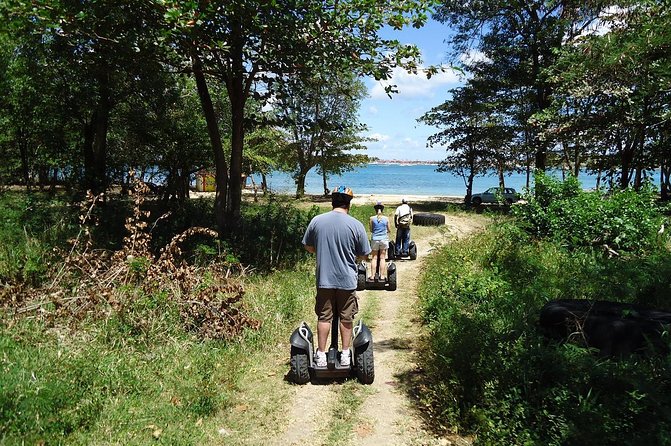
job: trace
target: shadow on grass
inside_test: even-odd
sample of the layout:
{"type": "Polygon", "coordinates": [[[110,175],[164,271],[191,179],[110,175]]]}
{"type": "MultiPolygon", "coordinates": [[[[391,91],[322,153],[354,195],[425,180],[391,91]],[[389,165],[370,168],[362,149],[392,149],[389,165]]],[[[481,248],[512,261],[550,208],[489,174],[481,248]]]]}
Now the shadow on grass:
{"type": "Polygon", "coordinates": [[[382,341],[378,341],[374,343],[374,347],[377,352],[381,352],[391,350],[412,350],[412,345],[405,339],[397,337],[382,341]]]}

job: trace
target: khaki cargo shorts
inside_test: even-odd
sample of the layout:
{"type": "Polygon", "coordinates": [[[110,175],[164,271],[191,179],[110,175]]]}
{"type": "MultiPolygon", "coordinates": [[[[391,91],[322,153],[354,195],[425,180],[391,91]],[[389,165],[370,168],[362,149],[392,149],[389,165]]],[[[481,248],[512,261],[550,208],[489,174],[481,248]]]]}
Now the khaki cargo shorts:
{"type": "Polygon", "coordinates": [[[372,251],[388,250],[389,246],[389,241],[387,240],[374,240],[372,241],[371,242],[371,247],[372,251]]]}
{"type": "Polygon", "coordinates": [[[358,302],[356,294],[356,290],[346,290],[336,289],[318,288],[316,297],[315,312],[320,322],[331,322],[333,318],[334,310],[338,312],[340,321],[347,323],[353,322],[354,318],[358,312],[358,302]]]}

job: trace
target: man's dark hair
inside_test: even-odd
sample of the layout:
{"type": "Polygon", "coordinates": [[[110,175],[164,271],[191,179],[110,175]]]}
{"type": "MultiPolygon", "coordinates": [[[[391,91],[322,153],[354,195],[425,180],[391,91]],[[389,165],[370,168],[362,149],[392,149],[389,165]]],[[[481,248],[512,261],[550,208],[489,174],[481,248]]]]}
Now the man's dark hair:
{"type": "Polygon", "coordinates": [[[338,193],[332,193],[332,208],[338,208],[349,209],[352,196],[346,194],[338,193]]]}

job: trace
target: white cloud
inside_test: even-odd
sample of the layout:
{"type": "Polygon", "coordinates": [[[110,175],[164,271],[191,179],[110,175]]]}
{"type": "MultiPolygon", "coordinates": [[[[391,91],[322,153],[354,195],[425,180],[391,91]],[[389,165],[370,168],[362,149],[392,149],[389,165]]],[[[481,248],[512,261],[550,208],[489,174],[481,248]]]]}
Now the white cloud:
{"type": "Polygon", "coordinates": [[[441,159],[442,153],[425,149],[425,144],[421,141],[415,138],[409,137],[399,137],[390,139],[383,142],[367,142],[367,155],[386,160],[416,160],[433,161],[441,159]]]}
{"type": "Polygon", "coordinates": [[[367,136],[374,139],[378,142],[382,142],[387,141],[390,139],[390,136],[385,134],[378,133],[374,133],[367,136]]]}
{"type": "Polygon", "coordinates": [[[578,38],[590,35],[602,36],[609,33],[614,27],[623,27],[626,23],[624,17],[630,10],[629,8],[623,8],[619,6],[609,6],[600,12],[598,19],[585,28],[578,38]]]}
{"type": "Polygon", "coordinates": [[[477,50],[472,49],[465,53],[462,53],[459,57],[460,61],[466,65],[469,65],[474,63],[483,62],[491,62],[491,60],[484,52],[477,50]]]}
{"type": "Polygon", "coordinates": [[[384,81],[380,81],[373,86],[370,92],[371,98],[376,99],[388,98],[385,90],[385,86],[390,85],[395,85],[399,93],[392,96],[406,99],[421,98],[430,98],[435,96],[435,91],[448,84],[455,84],[459,82],[458,73],[446,66],[445,70],[434,75],[429,80],[423,71],[424,67],[420,67],[417,74],[409,73],[401,68],[394,68],[391,79],[384,81]]]}
{"type": "Polygon", "coordinates": [[[369,106],[368,109],[369,113],[373,114],[374,115],[378,113],[378,108],[374,106],[369,106]]]}

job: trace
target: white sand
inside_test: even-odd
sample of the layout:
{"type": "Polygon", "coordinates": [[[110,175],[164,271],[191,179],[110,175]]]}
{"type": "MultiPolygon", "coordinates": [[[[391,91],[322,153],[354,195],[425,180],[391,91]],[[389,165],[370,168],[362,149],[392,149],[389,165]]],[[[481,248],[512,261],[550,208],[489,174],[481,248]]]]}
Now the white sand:
{"type": "Polygon", "coordinates": [[[454,202],[458,203],[463,202],[463,196],[440,196],[418,195],[403,195],[383,194],[357,195],[356,194],[351,203],[362,205],[369,204],[373,205],[380,201],[387,207],[395,207],[401,204],[403,198],[405,197],[410,205],[419,202],[454,202]]]}
{"type": "MultiPolygon", "coordinates": [[[[463,203],[463,196],[442,196],[420,195],[380,194],[356,194],[355,190],[355,196],[352,201],[353,204],[360,205],[373,205],[380,201],[387,207],[396,207],[400,205],[402,198],[406,197],[410,205],[420,202],[438,202],[463,203]]],[[[198,192],[190,191],[191,198],[206,197],[214,197],[214,192],[198,192]]],[[[243,196],[248,197],[253,194],[253,190],[243,189],[243,196]]],[[[329,201],[329,199],[321,196],[313,196],[313,198],[321,198],[325,201],[329,201]]],[[[262,193],[259,191],[257,196],[262,197],[262,193]]],[[[306,197],[310,197],[309,193],[306,197]]]]}

